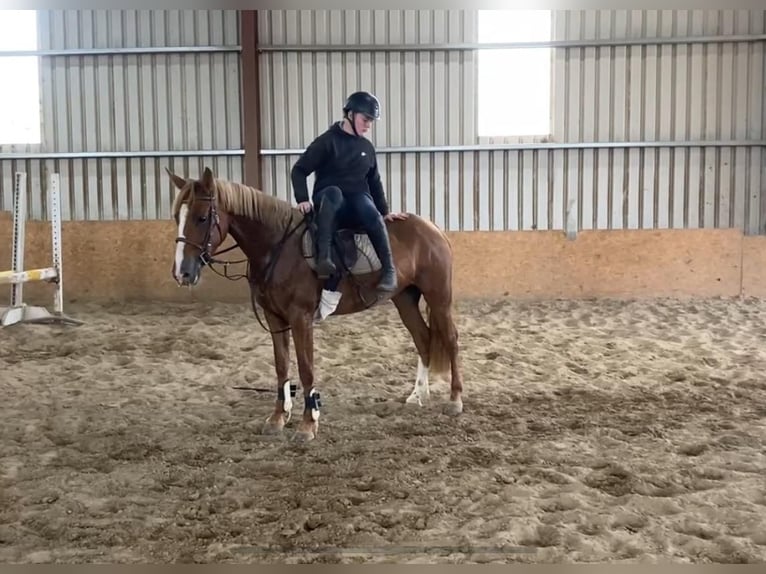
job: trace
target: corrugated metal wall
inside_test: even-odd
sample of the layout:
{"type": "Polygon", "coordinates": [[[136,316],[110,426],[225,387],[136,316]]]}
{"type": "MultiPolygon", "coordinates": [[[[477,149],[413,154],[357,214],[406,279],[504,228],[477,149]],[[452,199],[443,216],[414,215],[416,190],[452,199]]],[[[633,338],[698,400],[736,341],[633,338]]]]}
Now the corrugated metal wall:
{"type": "Polygon", "coordinates": [[[152,152],[214,150],[241,150],[239,24],[237,11],[131,10],[39,11],[39,50],[59,50],[229,46],[229,51],[173,53],[43,56],[40,61],[43,139],[41,148],[13,151],[124,155],[133,151],[133,157],[0,160],[0,209],[11,209],[13,171],[28,171],[30,217],[40,218],[47,214],[44,185],[49,171],[59,172],[61,179],[63,219],[151,219],[168,217],[174,191],[164,171],[164,166],[189,174],[199,173],[205,164],[223,176],[242,180],[242,159],[239,154],[219,155],[214,151],[204,157],[151,157],[152,152]]]}
{"type": "MultiPolygon", "coordinates": [[[[370,89],[380,96],[383,105],[382,120],[374,128],[372,138],[377,146],[458,145],[472,140],[475,129],[475,64],[471,51],[386,51],[370,52],[262,52],[260,66],[262,93],[262,147],[268,149],[301,149],[339,117],[346,94],[361,88],[370,89]]],[[[259,12],[259,45],[370,44],[382,46],[394,44],[436,44],[476,42],[476,12],[461,10],[272,10],[259,12]]],[[[392,209],[414,211],[432,219],[439,225],[454,228],[458,221],[472,220],[474,189],[470,155],[445,153],[394,153],[379,155],[380,168],[392,209]]],[[[285,199],[292,198],[289,173],[297,154],[268,156],[264,160],[264,189],[285,199]]]]}
{"type": "MultiPolygon", "coordinates": [[[[44,217],[47,210],[44,185],[47,170],[61,173],[64,219],[119,219],[168,217],[173,191],[162,170],[166,164],[183,173],[193,173],[209,163],[221,176],[242,180],[239,27],[237,11],[188,11],[82,10],[40,12],[40,49],[60,50],[223,46],[230,52],[158,54],[62,55],[41,57],[43,145],[16,152],[73,153],[71,159],[0,159],[0,209],[11,209],[13,171],[27,170],[31,216],[44,217]],[[202,157],[150,157],[168,151],[225,150],[202,157]],[[144,157],[75,157],[89,153],[144,157]]],[[[766,195],[766,156],[762,147],[710,147],[391,152],[381,154],[381,166],[392,209],[418,212],[447,229],[565,229],[569,208],[578,228],[737,227],[764,232],[761,203],[766,195]]],[[[360,87],[370,88],[382,97],[385,116],[372,132],[375,143],[381,148],[472,145],[480,142],[476,135],[476,51],[443,49],[391,50],[386,45],[476,43],[477,12],[466,10],[263,10],[259,12],[260,64],[264,190],[290,199],[289,169],[301,150],[337,117],[345,94],[360,87]],[[320,49],[301,52],[269,49],[284,44],[370,45],[375,49],[345,52],[320,49]]],[[[765,139],[764,42],[555,48],[553,66],[553,138],[554,142],[765,139]]],[[[554,39],[617,39],[766,33],[766,11],[614,11],[555,12],[554,39]]]]}
{"type": "MultiPolygon", "coordinates": [[[[558,49],[555,59],[554,137],[556,141],[633,141],[764,140],[764,42],[558,49]]],[[[566,206],[572,198],[577,208],[581,229],[734,227],[756,232],[759,226],[763,148],[709,147],[554,151],[554,174],[567,165],[566,178],[557,178],[552,191],[566,206]]],[[[556,37],[565,40],[659,38],[686,36],[742,35],[765,33],[766,12],[725,10],[663,11],[577,11],[560,13],[556,19],[556,37]]]]}
{"type": "MultiPolygon", "coordinates": [[[[392,209],[416,211],[449,230],[496,229],[565,229],[569,209],[578,229],[737,227],[756,233],[761,225],[760,201],[765,184],[763,147],[645,147],[641,148],[394,152],[381,154],[381,166],[392,209]]],[[[339,116],[344,95],[353,90],[367,87],[382,97],[385,118],[373,129],[373,140],[379,147],[472,145],[479,143],[475,128],[476,51],[468,50],[385,50],[385,44],[430,44],[477,42],[476,11],[342,11],[338,10],[288,11],[260,11],[259,42],[268,49],[261,54],[264,167],[264,189],[284,198],[290,198],[289,169],[302,148],[339,116]],[[308,46],[327,44],[371,45],[370,51],[282,51],[277,48],[289,44],[308,46]]],[[[764,42],[735,43],[555,48],[553,71],[553,142],[631,141],[764,140],[764,42]]],[[[554,13],[554,40],[619,39],[746,34],[761,34],[766,31],[764,11],[563,11],[554,13]]]]}

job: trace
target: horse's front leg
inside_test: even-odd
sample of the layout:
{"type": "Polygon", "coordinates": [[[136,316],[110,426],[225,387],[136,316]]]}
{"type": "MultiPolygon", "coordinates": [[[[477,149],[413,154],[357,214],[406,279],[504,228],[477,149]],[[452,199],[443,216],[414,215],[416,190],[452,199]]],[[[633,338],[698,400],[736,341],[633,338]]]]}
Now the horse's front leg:
{"type": "Polygon", "coordinates": [[[304,404],[304,413],[293,438],[297,441],[304,442],[314,439],[318,432],[319,409],[321,405],[319,401],[319,395],[314,386],[313,343],[313,332],[312,313],[298,313],[291,320],[291,325],[299,374],[303,390],[304,404]]]}
{"type": "Polygon", "coordinates": [[[277,379],[277,397],[274,410],[263,425],[263,433],[271,435],[280,433],[290,418],[293,405],[293,398],[290,390],[289,367],[289,336],[288,325],[282,320],[264,309],[264,313],[272,338],[275,368],[277,379]]]}

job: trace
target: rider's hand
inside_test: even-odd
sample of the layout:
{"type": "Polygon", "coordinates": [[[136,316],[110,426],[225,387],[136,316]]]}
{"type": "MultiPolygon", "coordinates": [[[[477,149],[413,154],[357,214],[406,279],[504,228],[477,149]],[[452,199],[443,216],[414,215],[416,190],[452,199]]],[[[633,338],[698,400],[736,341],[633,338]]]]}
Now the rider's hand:
{"type": "Polygon", "coordinates": [[[309,201],[305,201],[298,204],[297,207],[301,212],[301,213],[305,214],[311,211],[312,209],[312,205],[309,201]]]}
{"type": "Polygon", "coordinates": [[[407,213],[388,213],[384,218],[386,221],[403,220],[408,218],[409,214],[407,213]]]}

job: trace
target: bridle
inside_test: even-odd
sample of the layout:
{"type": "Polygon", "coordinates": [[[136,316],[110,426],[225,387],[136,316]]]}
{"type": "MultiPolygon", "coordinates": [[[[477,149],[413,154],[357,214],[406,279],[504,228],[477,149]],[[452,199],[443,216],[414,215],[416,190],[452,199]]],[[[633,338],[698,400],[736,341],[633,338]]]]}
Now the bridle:
{"type": "MultiPolygon", "coordinates": [[[[208,195],[201,197],[195,196],[195,200],[208,201],[209,205],[207,216],[208,225],[201,245],[182,237],[176,237],[175,242],[188,244],[200,250],[198,257],[202,266],[207,266],[218,275],[227,279],[236,280],[249,277],[250,263],[248,258],[236,261],[219,260],[215,257],[238,247],[237,243],[223,250],[211,254],[213,221],[218,231],[220,237],[224,237],[220,225],[220,218],[216,206],[215,195],[208,195]],[[237,276],[228,276],[228,265],[247,262],[246,272],[237,276]],[[219,272],[211,265],[215,263],[224,265],[224,274],[219,272]]],[[[305,218],[292,228],[293,217],[292,214],[281,240],[272,248],[268,264],[262,273],[261,279],[266,285],[270,281],[272,274],[285,243],[305,222],[305,218]]],[[[290,327],[277,331],[271,331],[263,322],[258,313],[254,296],[251,292],[251,303],[255,316],[262,328],[270,333],[281,333],[290,330],[290,327]]]]}
{"type": "MultiPolygon", "coordinates": [[[[221,238],[222,232],[220,226],[220,218],[216,208],[215,195],[208,195],[203,197],[195,197],[195,200],[208,201],[209,205],[207,216],[208,224],[205,235],[201,245],[187,239],[181,236],[176,237],[175,242],[188,244],[200,250],[199,259],[202,266],[210,266],[211,263],[227,263],[224,261],[216,260],[214,254],[210,253],[212,243],[211,239],[212,237],[213,221],[221,238]]],[[[217,252],[216,255],[224,252],[217,252]]]]}

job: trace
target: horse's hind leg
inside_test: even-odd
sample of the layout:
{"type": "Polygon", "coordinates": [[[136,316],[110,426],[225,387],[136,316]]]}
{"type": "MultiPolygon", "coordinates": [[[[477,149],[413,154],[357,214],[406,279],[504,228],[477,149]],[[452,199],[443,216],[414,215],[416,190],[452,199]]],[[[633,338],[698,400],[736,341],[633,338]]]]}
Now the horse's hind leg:
{"type": "Polygon", "coordinates": [[[460,365],[457,327],[454,320],[450,272],[450,267],[445,265],[432,274],[421,288],[429,310],[428,314],[429,336],[429,363],[430,375],[435,376],[450,373],[451,377],[450,401],[446,407],[445,412],[450,415],[457,415],[463,412],[462,394],[463,388],[463,380],[460,365]]]}
{"type": "Polygon", "coordinates": [[[428,366],[429,362],[429,329],[423,318],[418,306],[421,294],[418,288],[414,286],[410,286],[392,299],[399,313],[401,320],[410,333],[412,337],[418,353],[418,365],[416,381],[412,392],[406,400],[406,404],[416,404],[420,406],[429,396],[428,366]]]}
{"type": "Polygon", "coordinates": [[[463,409],[462,397],[463,385],[463,378],[460,368],[458,344],[458,332],[452,314],[452,306],[448,304],[438,304],[433,306],[429,305],[430,345],[430,361],[429,366],[435,375],[449,371],[451,372],[451,384],[450,401],[445,410],[448,415],[459,415],[463,409]]]}

